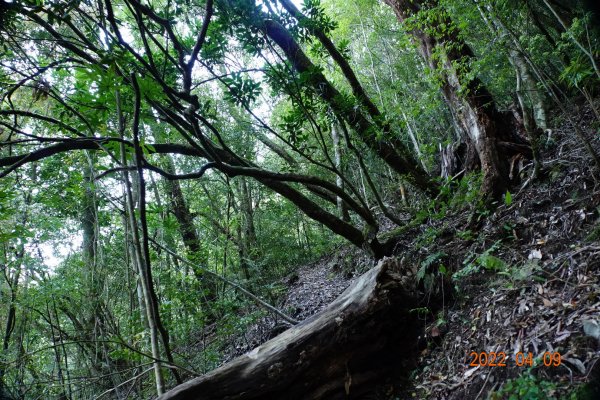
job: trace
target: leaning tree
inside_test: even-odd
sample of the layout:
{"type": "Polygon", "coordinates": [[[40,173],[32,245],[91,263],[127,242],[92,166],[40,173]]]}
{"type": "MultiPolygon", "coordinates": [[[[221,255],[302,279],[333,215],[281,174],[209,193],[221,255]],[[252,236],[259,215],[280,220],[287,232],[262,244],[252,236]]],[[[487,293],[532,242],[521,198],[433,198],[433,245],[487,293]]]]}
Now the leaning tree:
{"type": "Polygon", "coordinates": [[[268,10],[252,1],[233,2],[223,1],[168,5],[128,1],[39,2],[2,2],[2,45],[4,49],[0,125],[7,134],[0,162],[3,177],[22,166],[63,152],[90,150],[102,153],[110,169],[101,176],[126,171],[142,174],[150,170],[170,180],[199,179],[210,169],[231,176],[248,176],[287,199],[308,216],[354,244],[367,249],[379,258],[388,250],[374,235],[378,228],[376,218],[359,192],[329,154],[331,145],[324,138],[331,125],[314,117],[319,113],[348,126],[345,144],[363,146],[424,193],[431,196],[437,193],[437,184],[421,167],[382,114],[368,97],[351,68],[326,35],[326,27],[318,17],[309,22],[286,2],[281,3],[290,11],[268,10]],[[288,99],[296,110],[296,119],[307,122],[296,129],[310,129],[321,152],[309,152],[295,141],[300,132],[286,133],[271,125],[255,104],[261,90],[259,79],[269,82],[279,97],[288,99]],[[236,136],[224,127],[228,117],[214,108],[211,97],[218,91],[246,113],[248,123],[256,125],[256,142],[283,162],[266,165],[236,149],[236,136]],[[335,87],[301,49],[300,37],[313,34],[323,43],[350,83],[350,92],[335,87]],[[197,159],[198,169],[182,175],[161,167],[160,154],[180,155],[197,159]],[[232,61],[228,57],[236,51],[251,58],[247,66],[232,61]],[[335,207],[340,200],[353,217],[349,219],[336,215],[335,207]],[[42,101],[44,106],[31,107],[42,101]]]}

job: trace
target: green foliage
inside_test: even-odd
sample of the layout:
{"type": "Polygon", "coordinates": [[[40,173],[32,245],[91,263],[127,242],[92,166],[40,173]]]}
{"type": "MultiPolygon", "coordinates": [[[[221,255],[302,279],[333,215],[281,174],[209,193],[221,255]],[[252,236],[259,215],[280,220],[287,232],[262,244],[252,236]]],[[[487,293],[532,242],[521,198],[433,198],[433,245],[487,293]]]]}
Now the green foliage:
{"type": "Polygon", "coordinates": [[[506,206],[510,206],[512,203],[512,196],[510,192],[508,191],[507,190],[504,196],[504,202],[506,206]]]}
{"type": "Polygon", "coordinates": [[[506,285],[510,288],[515,288],[519,282],[531,280],[532,279],[542,281],[545,279],[535,274],[543,270],[542,269],[538,262],[534,260],[529,261],[521,265],[516,265],[506,269],[498,272],[499,275],[503,275],[509,280],[506,285]]]}
{"type": "Polygon", "coordinates": [[[573,18],[567,31],[562,33],[561,37],[556,50],[556,53],[570,58],[570,64],[564,67],[560,74],[559,78],[569,86],[581,89],[587,86],[590,87],[597,85],[597,71],[595,71],[590,56],[597,55],[600,50],[600,41],[595,33],[597,33],[597,27],[593,26],[591,14],[583,14],[573,18]]]}
{"type": "Polygon", "coordinates": [[[411,15],[411,17],[407,19],[406,26],[407,30],[419,30],[424,32],[428,35],[433,37],[439,40],[454,35],[458,32],[450,20],[447,11],[442,7],[435,7],[423,8],[416,13],[411,15]]]}
{"type": "Polygon", "coordinates": [[[463,240],[468,241],[475,239],[473,231],[469,229],[468,229],[466,230],[457,231],[456,235],[463,240]]]}
{"type": "Polygon", "coordinates": [[[437,277],[446,275],[447,270],[442,261],[448,255],[443,252],[436,252],[431,254],[422,261],[419,269],[417,272],[416,277],[419,282],[423,282],[426,291],[432,290],[434,282],[437,277]]]}
{"type": "Polygon", "coordinates": [[[0,242],[7,243],[13,239],[15,239],[26,236],[24,227],[17,225],[15,219],[16,209],[14,206],[17,199],[17,193],[8,186],[4,187],[0,187],[0,242]]]}
{"type": "Polygon", "coordinates": [[[276,95],[287,90],[288,85],[292,84],[293,82],[294,73],[292,72],[292,68],[288,61],[285,63],[280,63],[268,65],[265,70],[265,81],[271,89],[273,95],[276,95]]]}
{"type": "Polygon", "coordinates": [[[501,259],[491,254],[495,252],[500,248],[501,241],[494,242],[495,243],[480,254],[471,254],[464,259],[463,264],[463,268],[453,274],[453,280],[457,281],[463,278],[480,272],[482,268],[492,272],[501,272],[507,270],[507,264],[501,259]]]}
{"type": "Polygon", "coordinates": [[[227,29],[226,22],[221,18],[217,18],[209,24],[205,43],[202,47],[200,57],[209,65],[218,65],[222,60],[226,53],[227,47],[227,38],[225,34],[227,29]]]}
{"type": "Polygon", "coordinates": [[[566,66],[560,75],[559,79],[564,82],[569,86],[578,88],[582,88],[586,86],[594,80],[596,76],[592,67],[586,59],[582,56],[579,56],[572,60],[570,65],[566,66]]]}
{"type": "MultiPolygon", "coordinates": [[[[480,187],[482,179],[481,174],[474,173],[469,174],[457,181],[446,181],[441,183],[440,194],[437,198],[430,201],[426,206],[419,209],[415,215],[415,220],[420,221],[425,221],[430,218],[433,220],[440,220],[445,218],[449,212],[458,212],[468,210],[480,216],[489,212],[483,200],[480,195],[480,187]]],[[[430,242],[441,232],[436,232],[437,228],[432,228],[428,227],[422,235],[425,242],[430,242]]]]}
{"type": "Polygon", "coordinates": [[[228,90],[225,95],[225,99],[237,105],[250,105],[257,99],[261,92],[262,88],[260,82],[255,82],[250,78],[239,73],[235,73],[227,77],[222,78],[223,83],[225,84],[228,90]]]}
{"type": "MultiPolygon", "coordinates": [[[[144,2],[144,9],[134,9],[121,2],[34,1],[14,2],[0,14],[0,135],[20,141],[10,145],[0,144],[1,172],[11,172],[0,180],[0,262],[5,279],[0,285],[1,317],[14,305],[18,320],[4,356],[14,364],[2,374],[8,386],[24,388],[17,398],[91,398],[110,393],[147,367],[152,349],[127,207],[124,169],[128,169],[134,205],[133,219],[140,218],[139,178],[132,166],[133,112],[139,111],[141,148],[146,170],[147,235],[151,238],[149,259],[160,315],[175,350],[175,363],[203,373],[220,364],[233,336],[241,337],[264,313],[232,289],[164,252],[154,241],[170,248],[178,255],[242,285],[276,305],[287,290],[280,280],[295,268],[331,252],[344,241],[307,216],[339,216],[334,192],[301,183],[273,181],[296,195],[293,203],[263,185],[269,178],[246,179],[246,188],[238,185],[242,171],[209,169],[201,179],[166,181],[156,168],[175,174],[196,173],[207,161],[217,161],[221,169],[237,165],[267,174],[293,172],[338,185],[334,170],[341,171],[346,193],[379,218],[381,211],[352,148],[362,157],[379,195],[394,213],[414,212],[414,220],[393,233],[406,232],[424,224],[416,243],[428,247],[453,229],[441,223],[450,213],[471,212],[480,217],[489,212],[479,197],[481,174],[472,174],[453,182],[443,182],[441,196],[430,202],[410,193],[410,208],[398,204],[398,177],[361,140],[351,126],[357,111],[365,111],[339,68],[314,32],[326,33],[352,67],[365,92],[382,114],[369,116],[365,135],[377,141],[417,146],[432,176],[437,174],[440,146],[450,145],[459,136],[439,89],[448,73],[461,77],[459,95],[468,94],[476,77],[490,89],[501,107],[513,101],[515,73],[506,56],[508,40],[488,29],[476,6],[487,6],[519,34],[517,38],[545,77],[561,75],[561,81],[575,88],[594,88],[593,68],[571,39],[576,38],[597,54],[596,39],[585,42],[589,19],[576,17],[566,35],[558,38],[558,48],[550,48],[543,34],[532,28],[523,4],[505,0],[494,1],[440,0],[435,8],[428,5],[405,25],[399,24],[391,8],[379,1],[305,0],[301,10],[308,18],[297,20],[272,1],[229,0],[216,2],[197,61],[189,59],[205,19],[206,1],[144,2]],[[278,46],[264,35],[266,18],[280,22],[301,45],[315,67],[299,74],[278,46]],[[442,66],[428,73],[409,30],[420,29],[445,43],[433,51],[433,61],[442,66]],[[337,91],[335,111],[351,121],[336,150],[330,133],[338,120],[319,86],[324,76],[337,91]],[[87,145],[30,163],[28,152],[65,146],[77,147],[82,141],[87,145]],[[475,57],[447,63],[448,53],[461,49],[460,38],[474,50],[475,57]],[[135,110],[131,74],[138,78],[142,108],[135,110]],[[92,237],[94,256],[81,245],[81,236],[92,237]],[[299,211],[297,199],[307,198],[315,209],[299,211]],[[187,210],[190,227],[183,228],[180,210],[187,210]],[[161,152],[173,148],[169,161],[161,152]],[[191,77],[191,91],[183,84],[191,77]],[[337,149],[341,165],[334,165],[337,149]],[[113,5],[113,20],[106,6],[113,5]]],[[[533,262],[511,268],[499,257],[499,241],[483,252],[469,255],[455,279],[484,270],[508,277],[512,284],[535,276],[540,266],[533,262]]],[[[448,274],[445,253],[432,250],[419,267],[417,278],[427,288],[448,274]]],[[[128,396],[135,399],[155,397],[152,374],[140,375],[128,396]]],[[[351,212],[348,223],[360,231],[364,222],[358,212],[351,212]]],[[[476,240],[476,233],[468,228],[455,234],[465,240],[476,240]]],[[[357,272],[351,258],[342,261],[344,272],[357,272]]],[[[512,205],[512,194],[506,191],[504,205],[512,205]]],[[[422,307],[410,311],[427,315],[432,311],[422,307]]],[[[504,228],[510,237],[513,227],[509,221],[504,228]]],[[[518,391],[519,381],[505,390],[518,391]]]]}
{"type": "MultiPolygon", "coordinates": [[[[488,398],[490,400],[534,400],[557,399],[559,398],[556,392],[557,386],[554,382],[543,380],[537,378],[529,372],[527,372],[517,378],[506,381],[499,390],[491,393],[488,398]]],[[[576,397],[570,395],[569,399],[575,400],[576,397]]]]}
{"type": "Polygon", "coordinates": [[[282,120],[278,123],[279,128],[287,134],[290,141],[294,146],[301,148],[305,145],[309,138],[308,132],[302,128],[306,122],[305,120],[303,112],[297,108],[293,107],[282,112],[280,119],[282,120]]]}
{"type": "Polygon", "coordinates": [[[421,308],[417,308],[409,310],[410,313],[415,313],[422,316],[427,315],[431,313],[431,311],[429,308],[425,307],[419,307],[421,308]]]}
{"type": "Polygon", "coordinates": [[[321,0],[304,0],[302,8],[303,15],[309,17],[298,22],[297,33],[300,40],[304,42],[308,42],[311,41],[311,33],[315,30],[319,30],[326,34],[328,34],[337,27],[337,23],[329,16],[325,12],[321,4],[321,0]]]}
{"type": "Polygon", "coordinates": [[[428,225],[423,232],[416,240],[417,245],[422,246],[427,246],[433,244],[441,233],[442,232],[441,228],[433,227],[428,225]]]}

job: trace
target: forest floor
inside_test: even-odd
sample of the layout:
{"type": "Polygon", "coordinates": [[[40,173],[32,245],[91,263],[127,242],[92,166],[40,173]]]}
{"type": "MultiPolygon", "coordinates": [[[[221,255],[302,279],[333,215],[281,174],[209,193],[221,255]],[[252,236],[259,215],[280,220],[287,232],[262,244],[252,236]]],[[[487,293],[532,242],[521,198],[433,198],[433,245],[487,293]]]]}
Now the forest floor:
{"type": "MultiPolygon", "coordinates": [[[[569,122],[562,121],[552,132],[543,152],[544,176],[522,190],[516,188],[510,204],[503,204],[490,215],[484,217],[478,231],[470,229],[466,213],[450,214],[438,221],[430,221],[404,237],[407,248],[416,242],[408,239],[432,230],[439,232],[429,247],[413,247],[408,258],[421,261],[436,253],[448,270],[455,273],[455,295],[441,316],[427,327],[433,345],[423,350],[411,379],[412,387],[403,389],[401,398],[454,399],[504,399],[515,393],[517,399],[568,399],[574,388],[588,382],[587,393],[579,392],[577,399],[600,399],[600,261],[600,183],[592,176],[593,162],[569,122]],[[472,353],[506,353],[506,367],[470,366],[475,357],[472,353]],[[554,366],[549,357],[557,352],[561,357],[560,366],[554,366]],[[533,367],[517,354],[533,355],[533,367]],[[545,367],[543,357],[546,352],[549,365],[545,367]]],[[[588,107],[575,114],[576,121],[592,131],[587,124],[594,118],[588,107]]],[[[591,141],[599,152],[600,136],[597,132],[591,141]]]]}
{"type": "MultiPolygon", "coordinates": [[[[389,399],[502,399],[521,392],[517,399],[570,398],[567,394],[588,381],[600,387],[600,231],[600,183],[592,177],[593,162],[568,121],[557,119],[556,126],[544,139],[542,178],[525,187],[515,186],[510,201],[506,201],[492,213],[461,207],[449,208],[441,215],[431,216],[403,232],[395,256],[429,271],[431,279],[438,279],[445,270],[446,277],[455,287],[442,312],[423,322],[427,339],[407,382],[388,377],[389,399]],[[497,354],[496,363],[502,364],[502,352],[506,367],[469,365],[481,352],[497,354]],[[561,354],[560,366],[553,366],[552,354],[561,354]],[[531,352],[533,366],[528,365],[531,352]]],[[[338,296],[356,276],[373,266],[373,262],[359,250],[344,247],[311,264],[300,267],[283,282],[289,289],[278,306],[299,321],[320,311],[338,296]]],[[[232,339],[223,361],[227,361],[252,349],[286,329],[285,325],[270,317],[265,317],[252,325],[243,336],[232,339]]],[[[589,108],[583,107],[574,114],[576,121],[587,128],[594,115],[589,108]]],[[[592,139],[594,147],[600,152],[600,137],[597,133],[592,139]]],[[[595,392],[578,398],[599,399],[600,393],[595,392]]]]}

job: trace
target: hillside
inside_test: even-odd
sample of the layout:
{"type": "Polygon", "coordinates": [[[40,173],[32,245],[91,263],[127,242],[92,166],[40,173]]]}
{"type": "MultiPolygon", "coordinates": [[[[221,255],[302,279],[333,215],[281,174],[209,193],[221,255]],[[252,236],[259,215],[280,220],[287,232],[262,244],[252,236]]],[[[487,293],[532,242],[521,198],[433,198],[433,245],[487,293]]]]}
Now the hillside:
{"type": "Polygon", "coordinates": [[[500,399],[597,399],[599,394],[600,318],[600,9],[588,0],[68,0],[0,0],[0,400],[137,400],[500,399]]]}
{"type": "MultiPolygon", "coordinates": [[[[444,274],[453,288],[442,308],[434,315],[423,314],[419,352],[410,370],[398,375],[383,376],[358,398],[381,399],[502,399],[511,397],[537,399],[594,399],[600,396],[600,331],[600,288],[598,231],[600,192],[590,170],[589,159],[582,145],[573,136],[571,127],[564,123],[549,133],[543,155],[545,176],[536,181],[523,184],[512,197],[489,214],[477,216],[476,223],[464,207],[435,212],[409,230],[383,233],[397,235],[398,243],[393,257],[403,263],[427,269],[422,279],[438,279],[444,274]],[[495,362],[507,367],[481,365],[481,352],[501,354],[495,362]]],[[[278,306],[300,321],[320,312],[364,271],[373,267],[373,262],[365,253],[347,248],[342,249],[313,263],[300,267],[283,281],[287,289],[278,306]]],[[[253,350],[290,325],[266,316],[248,328],[243,337],[227,343],[225,362],[253,350]]],[[[584,107],[580,112],[581,123],[592,122],[591,109],[584,107]]],[[[424,285],[423,297],[429,296],[424,285]]],[[[600,144],[597,138],[593,142],[596,147],[600,144]]]]}

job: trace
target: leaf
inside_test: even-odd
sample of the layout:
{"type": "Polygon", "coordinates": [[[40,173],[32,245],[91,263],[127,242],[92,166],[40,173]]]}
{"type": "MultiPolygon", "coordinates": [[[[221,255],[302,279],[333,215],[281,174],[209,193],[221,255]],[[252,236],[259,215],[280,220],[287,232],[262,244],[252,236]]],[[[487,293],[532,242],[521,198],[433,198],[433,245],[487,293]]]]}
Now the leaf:
{"type": "Polygon", "coordinates": [[[533,249],[528,256],[529,261],[530,260],[535,259],[542,259],[542,254],[540,250],[534,249],[533,249]]]}
{"type": "Polygon", "coordinates": [[[504,200],[506,206],[510,206],[512,203],[512,197],[510,192],[508,191],[505,193],[504,200]]]}
{"type": "Polygon", "coordinates": [[[554,305],[553,304],[551,301],[544,297],[542,297],[542,300],[545,307],[550,308],[554,305]]]}
{"type": "Polygon", "coordinates": [[[422,263],[422,267],[426,268],[442,258],[447,256],[447,254],[443,252],[437,252],[430,254],[422,263]]]}
{"type": "Polygon", "coordinates": [[[427,267],[424,265],[422,265],[419,269],[416,275],[417,281],[420,282],[424,278],[426,270],[427,267]]]}
{"type": "Polygon", "coordinates": [[[235,73],[228,77],[222,79],[222,81],[226,86],[228,90],[225,94],[225,99],[233,104],[240,105],[244,104],[248,105],[254,102],[258,97],[262,91],[260,82],[254,82],[251,78],[242,76],[240,73],[235,73]]]}
{"type": "Polygon", "coordinates": [[[488,254],[482,254],[478,259],[479,264],[488,270],[501,271],[506,269],[506,263],[501,259],[492,255],[488,254]]]}
{"type": "Polygon", "coordinates": [[[146,156],[156,152],[156,150],[154,146],[150,144],[148,144],[142,141],[141,146],[140,146],[143,153],[146,156]]]}
{"type": "Polygon", "coordinates": [[[596,320],[586,320],[584,321],[583,322],[583,329],[585,334],[600,340],[600,323],[596,320]]]}

